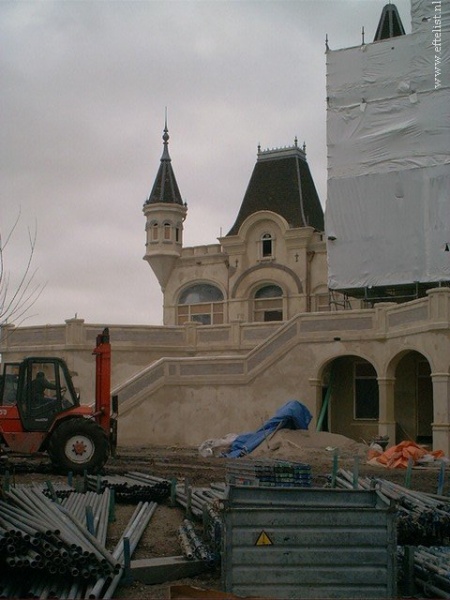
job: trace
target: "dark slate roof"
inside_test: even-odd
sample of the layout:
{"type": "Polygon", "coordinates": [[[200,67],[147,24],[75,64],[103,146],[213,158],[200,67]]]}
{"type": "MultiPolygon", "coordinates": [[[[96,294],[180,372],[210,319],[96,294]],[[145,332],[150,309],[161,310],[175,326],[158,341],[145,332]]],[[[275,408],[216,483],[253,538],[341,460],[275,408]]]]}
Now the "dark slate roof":
{"type": "Polygon", "coordinates": [[[184,204],[182,200],[181,196],[172,166],[168,148],[168,144],[169,136],[166,122],[162,138],[164,144],[163,153],[161,157],[161,163],[151,192],[145,204],[161,203],[184,204]]]}
{"type": "Polygon", "coordinates": [[[227,235],[236,235],[245,219],[254,213],[265,210],[274,212],[285,218],[291,228],[310,226],[320,231],[324,231],[324,215],[306,159],[305,148],[299,149],[296,141],[293,147],[262,151],[258,147],[258,157],[246,192],[235,223],[227,235]]]}
{"type": "Polygon", "coordinates": [[[379,23],[375,34],[374,41],[378,41],[400,36],[406,34],[398,11],[394,4],[388,4],[383,7],[379,23]]]}

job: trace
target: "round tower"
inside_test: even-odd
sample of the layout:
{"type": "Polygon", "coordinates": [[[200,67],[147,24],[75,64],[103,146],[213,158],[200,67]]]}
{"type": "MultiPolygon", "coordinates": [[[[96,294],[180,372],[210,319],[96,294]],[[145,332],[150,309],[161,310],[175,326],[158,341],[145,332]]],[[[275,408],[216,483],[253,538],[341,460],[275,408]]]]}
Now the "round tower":
{"type": "Polygon", "coordinates": [[[143,258],[148,262],[155,274],[160,284],[162,291],[164,291],[176,261],[181,256],[183,236],[183,225],[187,212],[187,205],[182,200],[171,163],[168,147],[169,137],[166,118],[163,136],[163,150],[160,166],[152,190],[143,207],[143,211],[146,218],[146,252],[143,258]]]}

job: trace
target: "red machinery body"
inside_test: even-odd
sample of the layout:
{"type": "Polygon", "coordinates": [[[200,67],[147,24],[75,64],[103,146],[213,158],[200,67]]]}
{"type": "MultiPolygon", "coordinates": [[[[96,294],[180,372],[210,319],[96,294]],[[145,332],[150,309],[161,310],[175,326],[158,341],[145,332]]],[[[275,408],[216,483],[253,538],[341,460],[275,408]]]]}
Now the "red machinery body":
{"type": "Polygon", "coordinates": [[[111,383],[111,348],[108,328],[97,337],[97,344],[93,352],[96,357],[96,376],[95,407],[81,405],[66,364],[62,359],[53,357],[29,357],[18,363],[5,363],[0,381],[0,442],[5,450],[27,454],[47,450],[54,465],[69,470],[98,470],[115,450],[117,439],[117,406],[113,412],[110,395],[111,383]]]}

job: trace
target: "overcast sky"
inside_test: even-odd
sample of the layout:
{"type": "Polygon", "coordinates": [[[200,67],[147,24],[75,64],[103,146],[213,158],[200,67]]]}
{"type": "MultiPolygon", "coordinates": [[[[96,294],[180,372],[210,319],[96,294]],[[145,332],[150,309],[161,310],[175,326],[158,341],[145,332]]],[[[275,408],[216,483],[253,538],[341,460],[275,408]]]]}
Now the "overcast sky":
{"type": "MultiPolygon", "coordinates": [[[[161,156],[165,106],[168,110],[169,150],[181,194],[189,206],[184,232],[184,246],[216,243],[221,233],[226,234],[234,222],[255,163],[258,143],[263,149],[292,145],[296,135],[301,145],[305,140],[308,160],[323,206],[326,201],[325,84],[325,35],[331,49],[360,45],[363,25],[367,42],[372,41],[385,0],[131,1],[1,1],[0,6],[0,66],[1,184],[0,229],[4,239],[20,213],[18,225],[4,255],[12,291],[25,269],[29,254],[28,229],[38,232],[33,263],[36,283],[46,286],[22,325],[57,324],[76,315],[91,324],[162,324],[162,294],[155,276],[144,260],[145,220],[141,208],[153,185],[161,156]]],[[[406,32],[410,31],[409,0],[396,1],[406,32]]]]}

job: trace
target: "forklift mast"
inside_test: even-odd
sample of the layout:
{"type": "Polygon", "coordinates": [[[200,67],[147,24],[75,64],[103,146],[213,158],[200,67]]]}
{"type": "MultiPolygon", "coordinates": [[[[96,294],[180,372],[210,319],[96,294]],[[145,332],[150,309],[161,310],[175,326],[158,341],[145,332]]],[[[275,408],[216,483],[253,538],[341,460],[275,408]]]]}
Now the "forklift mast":
{"type": "Polygon", "coordinates": [[[111,423],[111,401],[110,397],[111,387],[111,347],[109,333],[109,329],[105,328],[102,333],[97,336],[96,342],[96,346],[93,353],[96,357],[96,375],[95,398],[95,416],[98,423],[105,432],[109,432],[111,423]]]}

